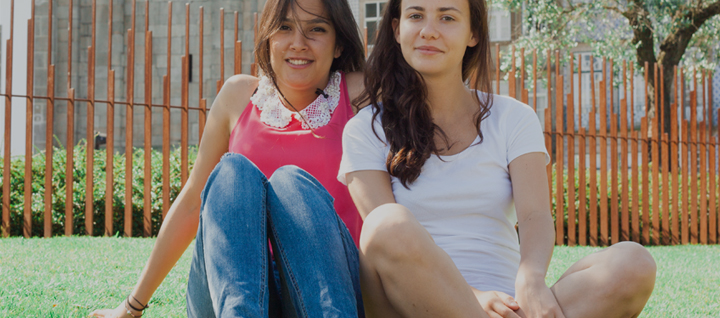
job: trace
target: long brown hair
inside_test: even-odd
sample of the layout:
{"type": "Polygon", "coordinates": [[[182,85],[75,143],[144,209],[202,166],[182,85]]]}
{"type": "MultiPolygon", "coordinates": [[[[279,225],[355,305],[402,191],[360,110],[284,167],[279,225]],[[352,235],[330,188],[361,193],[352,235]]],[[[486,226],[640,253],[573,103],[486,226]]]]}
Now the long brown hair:
{"type": "MultiPolygon", "coordinates": [[[[364,49],[359,34],[359,30],[353,16],[347,0],[321,0],[329,17],[321,17],[328,18],[336,31],[335,46],[342,48],[341,56],[335,59],[331,66],[330,73],[337,71],[348,72],[361,71],[365,68],[364,49]]],[[[301,10],[311,13],[299,5],[296,0],[268,0],[263,8],[258,27],[258,34],[255,45],[255,59],[258,66],[263,73],[270,78],[274,86],[283,98],[287,102],[277,85],[276,76],[270,62],[270,37],[276,33],[290,12],[298,22],[296,10],[301,10]]],[[[294,107],[288,103],[293,110],[297,111],[294,107]]],[[[306,38],[309,36],[303,34],[306,38]]]]}
{"type": "MultiPolygon", "coordinates": [[[[383,130],[390,148],[386,163],[387,169],[390,175],[397,177],[405,187],[417,179],[426,160],[434,154],[439,156],[439,149],[435,143],[434,136],[439,135],[444,139],[446,148],[451,146],[444,132],[433,122],[427,99],[428,92],[422,76],[406,62],[394,35],[393,20],[401,18],[401,0],[390,0],[387,5],[379,29],[376,43],[368,60],[368,66],[365,71],[365,90],[355,101],[355,105],[369,101],[374,110],[373,123],[380,114],[383,130]]],[[[475,116],[476,127],[482,143],[481,123],[489,114],[492,103],[492,90],[489,74],[491,62],[488,23],[488,10],[484,0],[468,0],[470,9],[471,30],[478,40],[478,44],[472,47],[467,47],[462,62],[462,80],[467,81],[473,74],[474,78],[470,82],[470,87],[486,93],[482,101],[476,93],[475,98],[480,106],[475,116]]],[[[378,135],[373,124],[372,129],[378,135]]]]}

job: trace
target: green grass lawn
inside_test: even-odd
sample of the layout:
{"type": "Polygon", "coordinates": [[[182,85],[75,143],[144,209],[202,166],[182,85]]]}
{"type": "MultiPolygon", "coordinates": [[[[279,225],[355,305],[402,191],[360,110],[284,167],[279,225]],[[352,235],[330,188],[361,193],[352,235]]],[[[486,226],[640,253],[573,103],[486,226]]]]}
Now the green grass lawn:
{"type": "MultiPolygon", "coordinates": [[[[18,238],[0,239],[0,317],[83,317],[93,310],[101,308],[114,308],[132,289],[154,243],[154,239],[127,238],[59,237],[50,239],[28,239],[18,238]]],[[[649,247],[658,264],[658,272],[655,290],[641,317],[720,317],[720,246],[678,246],[674,247],[649,247]]],[[[180,261],[156,292],[144,317],[185,317],[185,290],[192,249],[188,249],[180,261]]],[[[552,263],[547,278],[549,284],[555,281],[570,264],[599,249],[588,247],[556,247],[552,263]]]]}

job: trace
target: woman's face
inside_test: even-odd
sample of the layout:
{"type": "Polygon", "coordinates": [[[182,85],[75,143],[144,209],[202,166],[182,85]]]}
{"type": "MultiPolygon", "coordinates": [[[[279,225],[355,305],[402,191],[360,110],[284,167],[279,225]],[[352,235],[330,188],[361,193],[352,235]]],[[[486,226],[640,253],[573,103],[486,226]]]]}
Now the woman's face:
{"type": "Polygon", "coordinates": [[[269,39],[270,55],[270,63],[273,70],[276,74],[276,81],[281,90],[306,90],[326,87],[329,76],[329,71],[334,59],[340,56],[342,49],[335,46],[336,33],[321,0],[297,0],[295,9],[296,17],[290,9],[279,30],[269,39]]]}
{"type": "Polygon", "coordinates": [[[470,12],[468,0],[402,0],[400,7],[400,18],[393,21],[393,25],[396,41],[400,44],[403,55],[408,64],[424,76],[432,76],[452,72],[462,73],[462,59],[468,46],[475,46],[478,42],[477,37],[472,34],[471,29],[470,12]]]}

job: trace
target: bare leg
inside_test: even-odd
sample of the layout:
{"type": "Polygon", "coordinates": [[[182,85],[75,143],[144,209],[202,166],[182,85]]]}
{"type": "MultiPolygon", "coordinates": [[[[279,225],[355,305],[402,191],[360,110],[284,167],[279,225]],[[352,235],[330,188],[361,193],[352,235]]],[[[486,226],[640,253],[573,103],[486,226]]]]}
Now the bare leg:
{"type": "Polygon", "coordinates": [[[571,266],[551,288],[558,302],[567,318],[581,317],[585,318],[602,317],[637,317],[643,309],[651,294],[654,287],[656,271],[655,261],[646,249],[638,244],[630,242],[621,242],[585,257],[571,266]]]}
{"type": "Polygon", "coordinates": [[[447,253],[435,244],[431,236],[406,208],[397,204],[387,204],[377,208],[365,219],[361,234],[360,243],[361,282],[367,317],[488,317],[483,310],[473,292],[447,253]]]}

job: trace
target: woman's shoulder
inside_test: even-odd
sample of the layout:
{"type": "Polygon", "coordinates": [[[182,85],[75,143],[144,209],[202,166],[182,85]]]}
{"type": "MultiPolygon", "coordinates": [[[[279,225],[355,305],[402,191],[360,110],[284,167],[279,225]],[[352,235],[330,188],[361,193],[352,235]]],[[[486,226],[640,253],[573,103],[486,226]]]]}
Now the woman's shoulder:
{"type": "Polygon", "coordinates": [[[233,125],[245,109],[259,82],[259,78],[249,75],[240,74],[232,76],[225,81],[213,104],[213,108],[220,116],[229,120],[229,124],[233,125]]]}

